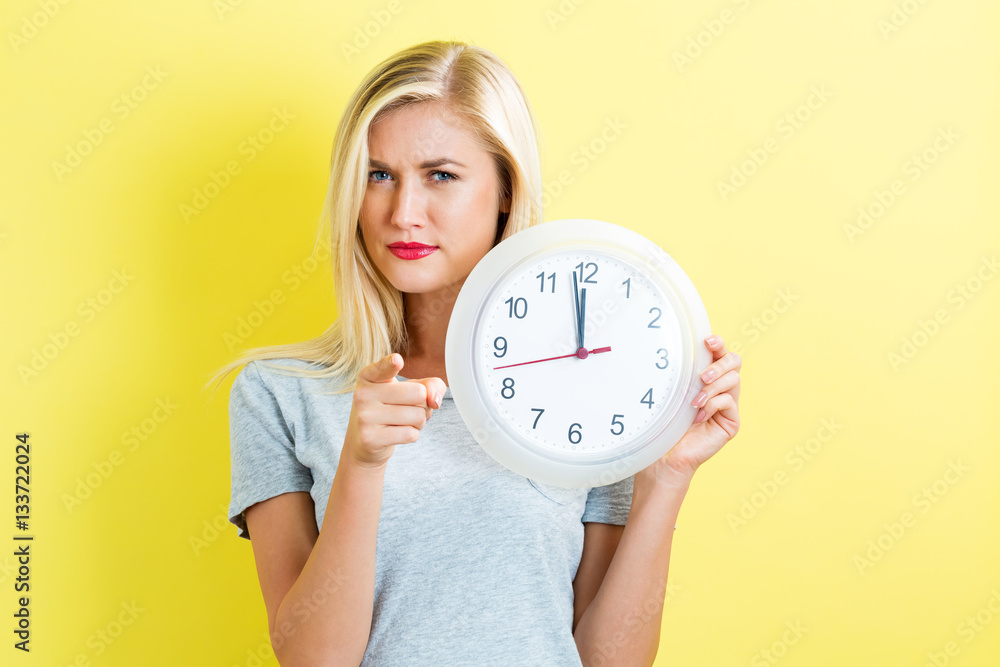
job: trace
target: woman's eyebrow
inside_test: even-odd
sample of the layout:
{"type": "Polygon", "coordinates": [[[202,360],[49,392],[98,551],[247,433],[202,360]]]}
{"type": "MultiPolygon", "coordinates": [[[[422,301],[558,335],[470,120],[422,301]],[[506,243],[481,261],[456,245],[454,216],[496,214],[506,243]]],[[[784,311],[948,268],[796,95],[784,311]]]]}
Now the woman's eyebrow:
{"type": "MultiPolygon", "coordinates": [[[[424,169],[437,167],[446,164],[452,164],[461,167],[465,167],[467,166],[449,157],[442,157],[422,162],[419,166],[420,168],[424,169]]],[[[389,170],[391,168],[386,164],[377,160],[369,159],[369,165],[373,168],[389,170]]]]}

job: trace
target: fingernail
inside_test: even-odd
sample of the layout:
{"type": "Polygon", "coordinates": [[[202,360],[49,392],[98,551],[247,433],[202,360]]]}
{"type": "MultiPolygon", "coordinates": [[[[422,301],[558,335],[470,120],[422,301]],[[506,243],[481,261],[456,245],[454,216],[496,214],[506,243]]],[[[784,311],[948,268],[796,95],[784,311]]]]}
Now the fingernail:
{"type": "Polygon", "coordinates": [[[702,403],[706,400],[707,396],[707,392],[701,391],[690,404],[694,407],[701,407],[702,403]]]}
{"type": "Polygon", "coordinates": [[[717,336],[713,335],[707,338],[706,337],[706,342],[710,345],[714,345],[718,343],[719,339],[717,336]]]}
{"type": "Polygon", "coordinates": [[[442,397],[440,393],[435,393],[434,396],[434,402],[437,408],[440,408],[442,403],[442,397]]]}
{"type": "Polygon", "coordinates": [[[702,374],[701,378],[704,383],[708,383],[715,377],[715,373],[714,369],[710,369],[702,374]]]}
{"type": "Polygon", "coordinates": [[[694,418],[694,423],[699,423],[704,420],[706,414],[705,410],[701,409],[698,413],[695,419],[694,418]]]}

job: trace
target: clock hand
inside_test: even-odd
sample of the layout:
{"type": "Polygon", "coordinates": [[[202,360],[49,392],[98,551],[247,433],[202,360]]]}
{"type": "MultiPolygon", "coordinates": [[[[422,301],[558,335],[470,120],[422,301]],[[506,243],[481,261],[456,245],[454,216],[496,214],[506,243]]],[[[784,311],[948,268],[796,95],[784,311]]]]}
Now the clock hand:
{"type": "Polygon", "coordinates": [[[580,299],[576,273],[574,270],[573,275],[575,308],[578,349],[583,347],[582,339],[581,316],[580,299]]]}
{"type": "Polygon", "coordinates": [[[512,364],[492,368],[495,370],[516,366],[524,365],[572,357],[577,357],[584,359],[591,354],[595,354],[605,352],[611,352],[611,346],[605,346],[607,347],[596,348],[589,351],[583,348],[571,354],[548,358],[512,364]]]}
{"type": "Polygon", "coordinates": [[[586,288],[583,288],[581,298],[580,308],[579,339],[579,345],[580,349],[585,349],[584,336],[585,338],[585,316],[586,294],[586,288]]]}

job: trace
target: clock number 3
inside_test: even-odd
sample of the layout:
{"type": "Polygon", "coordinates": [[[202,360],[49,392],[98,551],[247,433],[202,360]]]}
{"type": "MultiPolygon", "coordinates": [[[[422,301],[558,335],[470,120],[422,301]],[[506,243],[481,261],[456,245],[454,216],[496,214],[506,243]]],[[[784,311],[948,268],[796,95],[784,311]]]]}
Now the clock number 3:
{"type": "Polygon", "coordinates": [[[669,361],[667,358],[668,350],[665,348],[660,348],[656,351],[660,355],[660,359],[663,363],[662,367],[659,362],[656,364],[656,368],[661,369],[665,369],[669,366],[669,361]]]}

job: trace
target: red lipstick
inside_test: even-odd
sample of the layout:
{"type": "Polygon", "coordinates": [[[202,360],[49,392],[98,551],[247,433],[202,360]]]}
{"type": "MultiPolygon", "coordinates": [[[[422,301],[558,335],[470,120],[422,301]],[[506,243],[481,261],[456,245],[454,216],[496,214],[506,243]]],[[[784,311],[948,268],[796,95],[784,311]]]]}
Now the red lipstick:
{"type": "Polygon", "coordinates": [[[405,243],[401,242],[397,242],[388,245],[389,250],[396,256],[408,260],[412,260],[424,257],[436,251],[439,247],[415,242],[405,243]]]}

